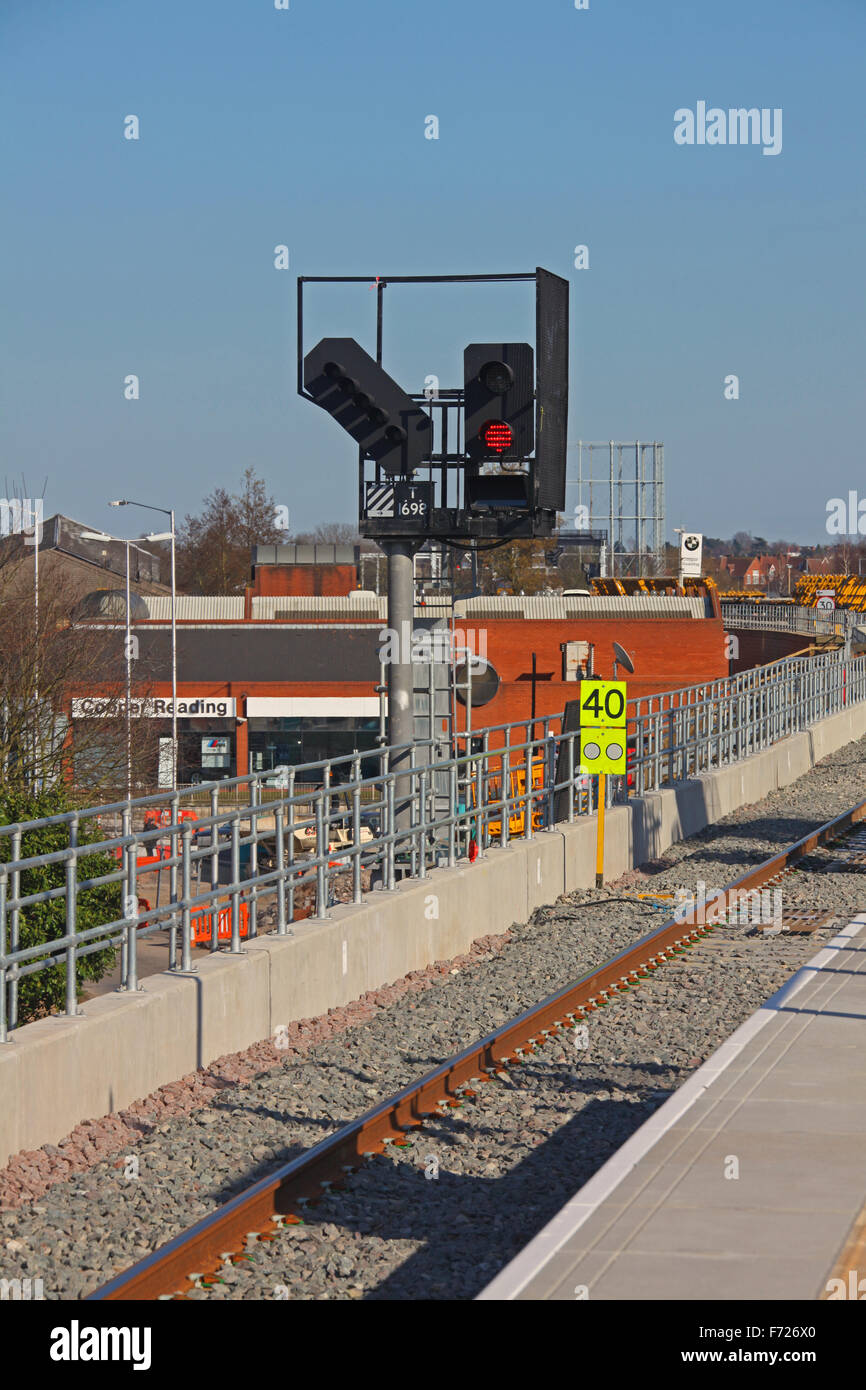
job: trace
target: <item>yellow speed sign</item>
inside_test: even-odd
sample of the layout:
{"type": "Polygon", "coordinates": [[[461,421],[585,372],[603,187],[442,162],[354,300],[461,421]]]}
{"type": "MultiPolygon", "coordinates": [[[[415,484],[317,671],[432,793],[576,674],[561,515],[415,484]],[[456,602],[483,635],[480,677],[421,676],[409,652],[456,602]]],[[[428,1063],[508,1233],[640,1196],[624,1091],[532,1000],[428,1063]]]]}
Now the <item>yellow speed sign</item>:
{"type": "Polygon", "coordinates": [[[587,727],[597,729],[621,729],[624,733],[627,720],[627,683],[623,681],[586,680],[581,683],[580,696],[580,722],[582,728],[587,727]]]}

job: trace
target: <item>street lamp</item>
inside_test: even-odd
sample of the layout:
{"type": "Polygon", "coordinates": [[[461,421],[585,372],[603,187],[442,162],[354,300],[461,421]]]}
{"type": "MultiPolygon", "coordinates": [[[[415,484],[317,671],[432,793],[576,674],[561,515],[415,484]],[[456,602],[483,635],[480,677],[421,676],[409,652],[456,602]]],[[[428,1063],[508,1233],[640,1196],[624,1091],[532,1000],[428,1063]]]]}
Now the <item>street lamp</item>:
{"type": "MultiPolygon", "coordinates": [[[[176,629],[176,583],[175,514],[173,509],[167,509],[127,499],[119,499],[108,502],[110,506],[116,507],[132,505],[155,511],[168,516],[170,520],[171,560],[171,632],[172,654],[172,789],[177,790],[178,751],[177,734],[177,652],[176,629]]],[[[151,541],[170,538],[162,533],[149,535],[145,538],[151,541]]]]}
{"type": "MultiPolygon", "coordinates": [[[[682,559],[682,543],[681,540],[678,546],[678,586],[682,588],[683,586],[682,559]]],[[[685,528],[675,527],[674,532],[681,538],[685,532],[685,528]]]]}
{"type": "Polygon", "coordinates": [[[122,543],[125,547],[126,555],[126,586],[125,590],[126,626],[125,648],[126,660],[126,734],[127,756],[127,801],[131,800],[132,790],[131,745],[131,721],[130,714],[131,692],[131,667],[132,651],[131,647],[130,578],[130,546],[139,544],[143,540],[161,540],[169,538],[169,533],[161,533],[147,537],[139,537],[130,539],[115,537],[103,532],[81,531],[81,538],[87,540],[122,543]]]}

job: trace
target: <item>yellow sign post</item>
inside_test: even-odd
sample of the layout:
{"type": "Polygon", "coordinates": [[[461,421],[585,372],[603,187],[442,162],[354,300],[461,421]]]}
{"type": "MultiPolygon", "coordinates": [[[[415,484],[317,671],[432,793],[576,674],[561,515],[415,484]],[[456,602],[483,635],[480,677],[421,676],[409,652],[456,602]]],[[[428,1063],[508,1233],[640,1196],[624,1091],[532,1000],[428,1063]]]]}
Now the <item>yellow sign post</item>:
{"type": "Polygon", "coordinates": [[[598,775],[598,798],[596,884],[599,888],[603,882],[604,831],[606,787],[606,774],[621,775],[626,774],[626,729],[627,683],[623,681],[589,680],[582,682],[580,696],[580,772],[598,775]]]}

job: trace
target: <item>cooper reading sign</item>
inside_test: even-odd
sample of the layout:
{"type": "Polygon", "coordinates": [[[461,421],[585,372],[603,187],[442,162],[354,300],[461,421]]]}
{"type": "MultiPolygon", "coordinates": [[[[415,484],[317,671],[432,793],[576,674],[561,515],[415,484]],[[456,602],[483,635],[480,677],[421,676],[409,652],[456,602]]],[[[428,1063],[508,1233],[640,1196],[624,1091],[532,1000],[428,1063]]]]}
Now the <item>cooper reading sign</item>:
{"type": "MultiPolygon", "coordinates": [[[[236,718],[236,698],[218,698],[196,697],[192,698],[177,698],[177,717],[199,719],[236,718]]],[[[95,696],[72,699],[72,718],[126,717],[126,700],[123,696],[115,698],[95,696]]],[[[173,701],[169,698],[152,697],[143,699],[136,698],[130,699],[130,712],[132,717],[171,718],[173,713],[173,701]]]]}

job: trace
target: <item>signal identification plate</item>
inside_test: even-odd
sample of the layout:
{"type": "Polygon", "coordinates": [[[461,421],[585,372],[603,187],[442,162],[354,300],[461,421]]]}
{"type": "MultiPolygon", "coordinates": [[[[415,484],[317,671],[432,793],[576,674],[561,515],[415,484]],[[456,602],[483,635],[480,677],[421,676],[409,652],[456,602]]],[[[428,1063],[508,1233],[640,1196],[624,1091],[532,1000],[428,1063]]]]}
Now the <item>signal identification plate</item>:
{"type": "Polygon", "coordinates": [[[395,480],[386,482],[365,482],[365,505],[364,518],[369,520],[386,519],[405,523],[409,530],[419,529],[426,530],[430,520],[433,485],[428,482],[416,483],[395,480]]]}

